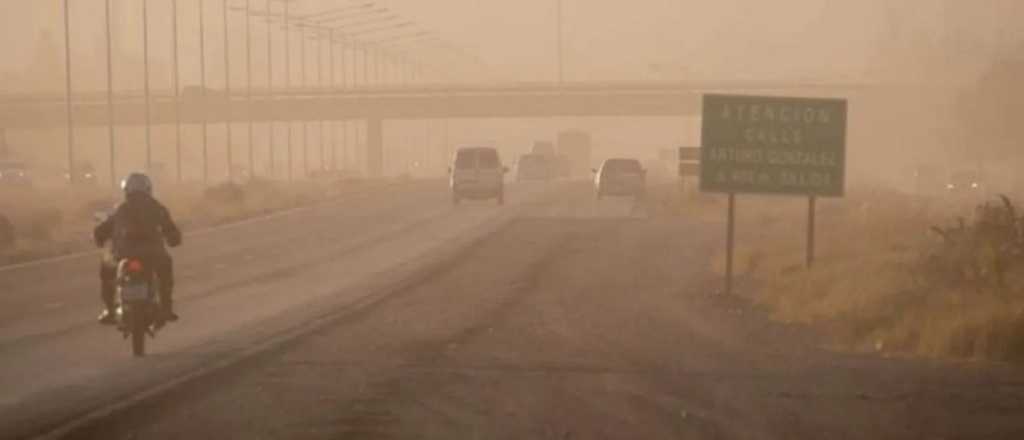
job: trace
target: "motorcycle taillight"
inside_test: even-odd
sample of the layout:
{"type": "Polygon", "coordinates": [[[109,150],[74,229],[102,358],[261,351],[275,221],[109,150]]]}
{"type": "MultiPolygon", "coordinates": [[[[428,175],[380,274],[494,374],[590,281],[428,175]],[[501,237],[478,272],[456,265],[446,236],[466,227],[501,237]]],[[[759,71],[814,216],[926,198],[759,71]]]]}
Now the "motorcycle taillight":
{"type": "Polygon", "coordinates": [[[141,261],[133,259],[128,261],[125,267],[128,272],[133,273],[137,273],[142,272],[143,268],[141,261]]]}

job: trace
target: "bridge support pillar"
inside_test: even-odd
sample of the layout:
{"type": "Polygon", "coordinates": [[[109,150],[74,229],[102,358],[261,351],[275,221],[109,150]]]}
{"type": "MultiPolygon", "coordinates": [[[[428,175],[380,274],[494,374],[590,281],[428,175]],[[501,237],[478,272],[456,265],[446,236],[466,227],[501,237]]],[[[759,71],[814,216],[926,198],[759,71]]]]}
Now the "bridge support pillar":
{"type": "Polygon", "coordinates": [[[367,143],[366,148],[367,172],[369,177],[375,178],[383,176],[383,163],[384,159],[383,148],[383,125],[381,119],[368,119],[366,123],[367,125],[367,143]]]}

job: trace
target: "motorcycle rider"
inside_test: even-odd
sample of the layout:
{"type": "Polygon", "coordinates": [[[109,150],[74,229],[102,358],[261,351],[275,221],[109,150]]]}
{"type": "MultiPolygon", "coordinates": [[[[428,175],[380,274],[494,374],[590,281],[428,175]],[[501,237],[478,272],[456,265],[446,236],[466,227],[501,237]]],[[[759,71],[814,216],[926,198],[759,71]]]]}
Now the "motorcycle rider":
{"type": "Polygon", "coordinates": [[[116,322],[115,302],[117,265],[120,260],[126,258],[138,258],[155,272],[159,282],[160,301],[165,321],[176,321],[178,317],[173,310],[173,262],[165,246],[176,247],[182,243],[182,234],[165,207],[152,196],[153,186],[149,177],[142,173],[132,173],[122,180],[121,185],[125,199],[110,216],[94,229],[94,239],[97,246],[102,248],[109,240],[112,245],[111,254],[101,265],[100,271],[101,285],[101,295],[105,308],[98,320],[104,324],[112,324],[116,322]]]}

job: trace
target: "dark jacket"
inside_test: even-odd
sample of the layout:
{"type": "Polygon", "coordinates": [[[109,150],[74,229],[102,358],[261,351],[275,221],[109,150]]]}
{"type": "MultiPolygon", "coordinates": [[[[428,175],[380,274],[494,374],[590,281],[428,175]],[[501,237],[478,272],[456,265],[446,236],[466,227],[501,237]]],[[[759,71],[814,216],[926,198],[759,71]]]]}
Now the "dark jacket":
{"type": "Polygon", "coordinates": [[[168,210],[159,202],[150,196],[142,193],[134,193],[127,196],[125,201],[118,206],[112,215],[94,229],[94,239],[97,246],[102,247],[108,241],[112,241],[112,252],[116,258],[150,255],[154,253],[166,253],[165,243],[174,248],[182,243],[182,234],[172,219],[168,210]]]}

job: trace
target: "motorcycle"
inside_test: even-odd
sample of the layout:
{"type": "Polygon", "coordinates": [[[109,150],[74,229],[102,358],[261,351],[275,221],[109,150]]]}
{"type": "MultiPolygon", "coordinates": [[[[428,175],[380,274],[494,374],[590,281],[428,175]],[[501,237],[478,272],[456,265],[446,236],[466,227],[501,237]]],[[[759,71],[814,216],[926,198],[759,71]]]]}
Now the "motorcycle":
{"type": "MultiPolygon", "coordinates": [[[[154,338],[156,334],[165,324],[159,297],[159,281],[155,271],[138,258],[122,258],[117,262],[116,283],[116,329],[121,332],[124,339],[131,339],[133,356],[142,357],[146,354],[146,337],[154,338]]],[[[110,216],[110,212],[97,212],[94,216],[97,222],[101,222],[110,216]]],[[[110,258],[109,252],[105,258],[110,258]]]]}

